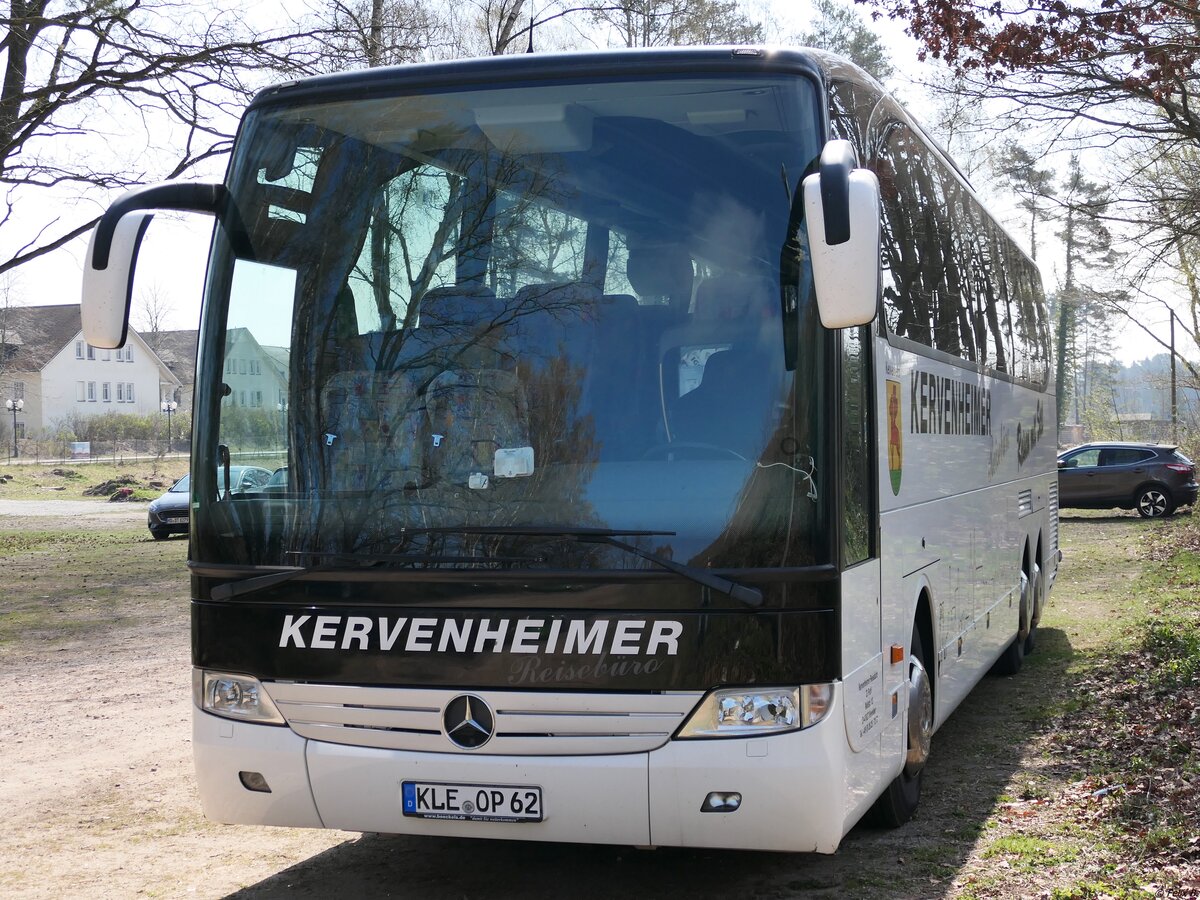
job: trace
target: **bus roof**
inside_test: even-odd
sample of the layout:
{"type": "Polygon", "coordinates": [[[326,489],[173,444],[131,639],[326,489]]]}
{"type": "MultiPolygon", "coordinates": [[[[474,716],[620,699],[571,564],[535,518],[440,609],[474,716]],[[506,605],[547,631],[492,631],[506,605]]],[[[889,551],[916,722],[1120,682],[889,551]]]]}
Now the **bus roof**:
{"type": "Polygon", "coordinates": [[[499,81],[531,81],[598,78],[609,80],[655,74],[729,75],[779,73],[804,76],[823,82],[830,62],[837,61],[857,71],[865,81],[871,78],[849,63],[824,52],[804,49],[749,46],[668,48],[630,49],[582,52],[517,54],[371,68],[301,79],[266,88],[256,95],[249,108],[281,102],[297,102],[347,93],[366,98],[376,91],[395,91],[397,84],[408,83],[428,87],[476,86],[499,81]]]}

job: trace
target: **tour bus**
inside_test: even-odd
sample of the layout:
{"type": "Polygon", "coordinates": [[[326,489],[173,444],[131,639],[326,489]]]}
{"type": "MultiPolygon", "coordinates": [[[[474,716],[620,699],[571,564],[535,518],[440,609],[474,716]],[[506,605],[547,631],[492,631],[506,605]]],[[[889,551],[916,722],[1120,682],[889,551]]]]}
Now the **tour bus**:
{"type": "Polygon", "coordinates": [[[831,852],[861,817],[898,826],[914,813],[933,734],[988,670],[1013,674],[1030,648],[1058,563],[1053,391],[1046,312],[1035,266],[984,209],[966,178],[899,104],[853,64],[815,50],[726,47],[508,57],[374,69],[300,80],[261,91],[244,115],[224,183],[151,185],[119,197],[97,225],[88,254],[83,310],[86,339],[98,348],[123,345],[138,245],[154,209],[204,211],[215,217],[201,318],[194,399],[190,545],[195,766],[205,814],[221,822],[481,838],[831,852]],[[275,469],[272,490],[231,493],[231,464],[275,469]]]}

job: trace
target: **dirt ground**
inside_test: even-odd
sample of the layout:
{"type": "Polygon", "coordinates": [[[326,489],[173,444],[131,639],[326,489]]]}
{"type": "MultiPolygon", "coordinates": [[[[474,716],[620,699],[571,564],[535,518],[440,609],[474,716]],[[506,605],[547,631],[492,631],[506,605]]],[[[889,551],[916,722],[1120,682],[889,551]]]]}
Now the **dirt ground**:
{"type": "Polygon", "coordinates": [[[449,898],[654,897],[1043,897],[1114,861],[1080,850],[1072,831],[1042,817],[1037,798],[1079,789],[1077,776],[1052,753],[1044,721],[1046,704],[1071,692],[1065,673],[1096,633],[1095,622],[1113,614],[1103,598],[1137,575],[1136,520],[1118,518],[1064,524],[1064,544],[1106,549],[1114,563],[1104,569],[1066,569],[1040,637],[1039,652],[1014,679],[986,679],[937,735],[918,818],[896,832],[855,828],[834,857],[482,842],[215,825],[203,819],[192,775],[186,541],[153,542],[144,528],[144,506],[114,510],[112,503],[27,505],[0,500],[0,537],[34,536],[0,565],[4,580],[17,587],[0,608],[10,624],[0,635],[0,806],[0,894],[25,897],[445,897],[449,898]],[[1051,848],[1038,867],[1027,867],[1027,855],[1005,851],[1005,839],[1026,834],[1041,835],[1051,848]],[[62,547],[44,535],[57,530],[73,536],[62,547]]]}

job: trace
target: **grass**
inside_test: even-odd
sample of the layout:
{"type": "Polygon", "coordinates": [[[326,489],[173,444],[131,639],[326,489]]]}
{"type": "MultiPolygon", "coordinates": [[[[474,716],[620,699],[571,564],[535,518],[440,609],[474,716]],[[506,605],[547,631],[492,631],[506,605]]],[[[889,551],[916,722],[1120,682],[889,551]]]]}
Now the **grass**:
{"type": "Polygon", "coordinates": [[[188,470],[188,461],[182,457],[163,460],[153,459],[142,462],[121,463],[97,462],[41,465],[31,464],[17,464],[0,467],[0,477],[12,476],[0,484],[0,499],[34,500],[55,499],[90,499],[83,492],[89,488],[127,476],[133,478],[134,500],[153,500],[188,470]]]}
{"type": "MultiPolygon", "coordinates": [[[[1031,877],[1056,872],[1065,864],[1078,876],[1064,884],[1056,874],[1052,897],[1061,900],[1139,897],[1195,897],[1200,891],[1200,849],[1195,842],[1195,823],[1200,817],[1200,758],[1193,750],[1200,742],[1200,529],[1188,515],[1146,524],[1110,516],[1085,516],[1064,529],[1064,565],[1045,624],[1067,633],[1066,649],[1048,641],[1029,661],[1050,688],[1041,706],[1051,780],[1035,782],[1031,772],[1018,773],[1008,792],[1032,819],[1016,819],[989,832],[981,850],[984,858],[998,858],[1031,877]]],[[[1009,883],[982,884],[986,877],[971,887],[981,896],[1002,896],[1009,883]]]]}
{"type": "Polygon", "coordinates": [[[1077,849],[1038,837],[1020,834],[1011,834],[1000,837],[993,841],[983,853],[984,858],[1002,856],[1014,867],[1030,870],[1073,860],[1077,855],[1077,849]]]}
{"type": "Polygon", "coordinates": [[[89,631],[103,631],[163,616],[170,608],[185,609],[188,592],[185,564],[187,541],[155,542],[144,528],[115,530],[0,532],[0,556],[5,559],[5,592],[0,601],[0,649],[62,641],[89,631]]]}

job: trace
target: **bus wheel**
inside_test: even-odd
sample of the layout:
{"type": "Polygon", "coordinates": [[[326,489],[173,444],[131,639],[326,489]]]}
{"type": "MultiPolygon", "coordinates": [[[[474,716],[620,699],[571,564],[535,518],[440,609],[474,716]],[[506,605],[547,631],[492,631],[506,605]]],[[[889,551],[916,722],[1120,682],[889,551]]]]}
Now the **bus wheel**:
{"type": "Polygon", "coordinates": [[[907,751],[903,770],[888,786],[873,806],[869,818],[876,824],[886,827],[897,827],[910,820],[919,805],[924,767],[929,755],[934,721],[932,687],[925,663],[926,657],[919,631],[914,627],[909,663],[908,688],[907,751]]]}
{"type": "Polygon", "coordinates": [[[1022,569],[1020,580],[1019,630],[1017,634],[992,667],[991,674],[998,676],[1012,676],[1018,673],[1022,666],[1028,637],[1031,632],[1027,631],[1025,635],[1021,634],[1020,627],[1030,622],[1029,606],[1030,588],[1030,582],[1027,573],[1022,569]]]}
{"type": "Polygon", "coordinates": [[[1029,627],[1024,647],[1024,655],[1028,655],[1034,652],[1036,645],[1036,633],[1037,623],[1040,619],[1044,605],[1045,591],[1041,570],[1037,563],[1033,563],[1033,573],[1031,583],[1031,595],[1029,627]]]}

